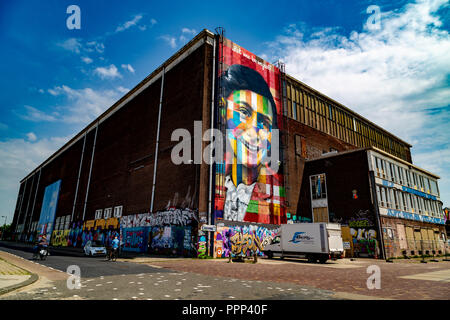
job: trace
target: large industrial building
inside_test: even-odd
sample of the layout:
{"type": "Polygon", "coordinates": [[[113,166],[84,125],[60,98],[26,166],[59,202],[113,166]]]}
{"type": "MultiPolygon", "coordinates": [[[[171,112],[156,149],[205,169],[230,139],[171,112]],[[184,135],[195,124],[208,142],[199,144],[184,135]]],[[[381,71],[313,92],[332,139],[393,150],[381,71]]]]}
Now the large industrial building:
{"type": "MultiPolygon", "coordinates": [[[[116,234],[120,234],[124,250],[140,252],[161,252],[174,254],[223,257],[233,253],[258,251],[277,231],[277,226],[283,223],[308,222],[308,215],[303,214],[302,201],[309,201],[300,197],[306,161],[333,154],[374,147],[385,157],[392,157],[405,166],[412,166],[411,145],[318,91],[286,74],[283,64],[272,65],[225,38],[222,29],[215,33],[204,30],[34,170],[21,181],[13,223],[16,240],[31,241],[41,234],[47,234],[55,246],[81,247],[88,240],[107,242],[116,234]],[[211,165],[202,158],[217,159],[219,152],[208,149],[212,136],[210,128],[223,132],[224,147],[222,160],[211,165]],[[174,150],[179,147],[181,138],[175,134],[177,128],[191,137],[182,153],[190,159],[179,164],[173,160],[174,150]],[[247,236],[256,241],[243,241],[247,236]],[[272,159],[278,153],[278,162],[272,159]],[[238,237],[241,245],[235,246],[238,237]],[[247,248],[244,243],[253,243],[247,248]]],[[[430,179],[437,184],[437,176],[429,174],[430,179]]],[[[415,190],[420,187],[415,184],[408,187],[415,190]]]]}

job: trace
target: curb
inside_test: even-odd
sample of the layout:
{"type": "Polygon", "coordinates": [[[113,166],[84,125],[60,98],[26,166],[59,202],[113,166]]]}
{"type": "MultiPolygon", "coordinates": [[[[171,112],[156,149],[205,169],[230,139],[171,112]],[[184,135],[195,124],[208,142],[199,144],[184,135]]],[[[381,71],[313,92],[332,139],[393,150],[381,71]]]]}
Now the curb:
{"type": "Polygon", "coordinates": [[[12,263],[6,260],[4,260],[8,263],[18,268],[27,272],[31,275],[28,279],[20,283],[9,286],[4,288],[0,288],[0,296],[10,292],[16,290],[34,283],[35,282],[39,279],[38,275],[27,270],[21,267],[19,267],[12,263]]]}

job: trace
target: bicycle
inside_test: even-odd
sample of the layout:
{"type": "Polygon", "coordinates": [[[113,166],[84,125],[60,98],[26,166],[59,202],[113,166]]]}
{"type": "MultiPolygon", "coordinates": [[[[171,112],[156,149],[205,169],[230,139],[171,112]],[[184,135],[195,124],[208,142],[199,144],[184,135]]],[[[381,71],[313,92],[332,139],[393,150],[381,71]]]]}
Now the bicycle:
{"type": "Polygon", "coordinates": [[[108,252],[107,256],[107,260],[110,261],[116,262],[115,261],[117,260],[118,250],[117,248],[111,248],[108,252]]]}

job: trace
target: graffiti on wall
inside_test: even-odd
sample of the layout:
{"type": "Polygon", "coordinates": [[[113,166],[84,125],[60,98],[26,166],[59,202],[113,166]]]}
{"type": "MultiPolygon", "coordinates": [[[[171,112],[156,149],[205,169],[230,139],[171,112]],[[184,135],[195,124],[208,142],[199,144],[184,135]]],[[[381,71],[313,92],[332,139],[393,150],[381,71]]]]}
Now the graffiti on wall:
{"type": "Polygon", "coordinates": [[[68,244],[68,242],[70,230],[54,230],[52,236],[51,241],[51,245],[54,246],[67,246],[68,244]]]}
{"type": "Polygon", "coordinates": [[[199,238],[198,244],[197,255],[198,258],[202,258],[206,257],[207,250],[206,249],[206,237],[203,235],[202,234],[199,238]]]}
{"type": "Polygon", "coordinates": [[[194,221],[198,221],[197,212],[193,210],[189,209],[184,209],[170,208],[170,209],[163,211],[155,213],[146,213],[126,216],[122,217],[120,222],[121,228],[144,227],[148,227],[170,225],[176,225],[185,226],[190,224],[194,221]]]}
{"type": "Polygon", "coordinates": [[[227,257],[231,256],[234,257],[238,256],[249,257],[255,254],[262,256],[264,247],[278,234],[279,229],[270,229],[260,226],[250,225],[248,226],[218,227],[215,236],[214,248],[216,257],[227,257]]]}
{"type": "Polygon", "coordinates": [[[150,227],[136,227],[132,228],[126,228],[122,231],[123,233],[123,251],[144,252],[147,250],[148,236],[150,231],[150,227]]]}
{"type": "Polygon", "coordinates": [[[350,228],[350,233],[352,237],[353,247],[353,251],[356,256],[375,256],[377,252],[377,234],[375,230],[371,228],[350,228]]]}

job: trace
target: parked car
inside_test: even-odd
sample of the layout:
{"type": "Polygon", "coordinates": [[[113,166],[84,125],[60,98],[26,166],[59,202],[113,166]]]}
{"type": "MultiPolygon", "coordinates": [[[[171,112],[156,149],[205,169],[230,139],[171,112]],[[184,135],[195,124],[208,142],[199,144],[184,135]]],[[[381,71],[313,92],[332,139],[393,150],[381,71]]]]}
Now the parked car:
{"type": "Polygon", "coordinates": [[[107,251],[104,245],[99,241],[88,241],[84,247],[84,251],[85,255],[90,256],[106,255],[107,251]]]}
{"type": "Polygon", "coordinates": [[[306,258],[311,262],[319,261],[320,263],[324,263],[329,259],[342,256],[343,252],[343,241],[341,235],[341,227],[339,224],[327,223],[299,223],[295,224],[287,224],[281,225],[281,233],[273,239],[270,244],[265,246],[263,251],[270,259],[275,256],[286,257],[297,257],[306,258]]]}

